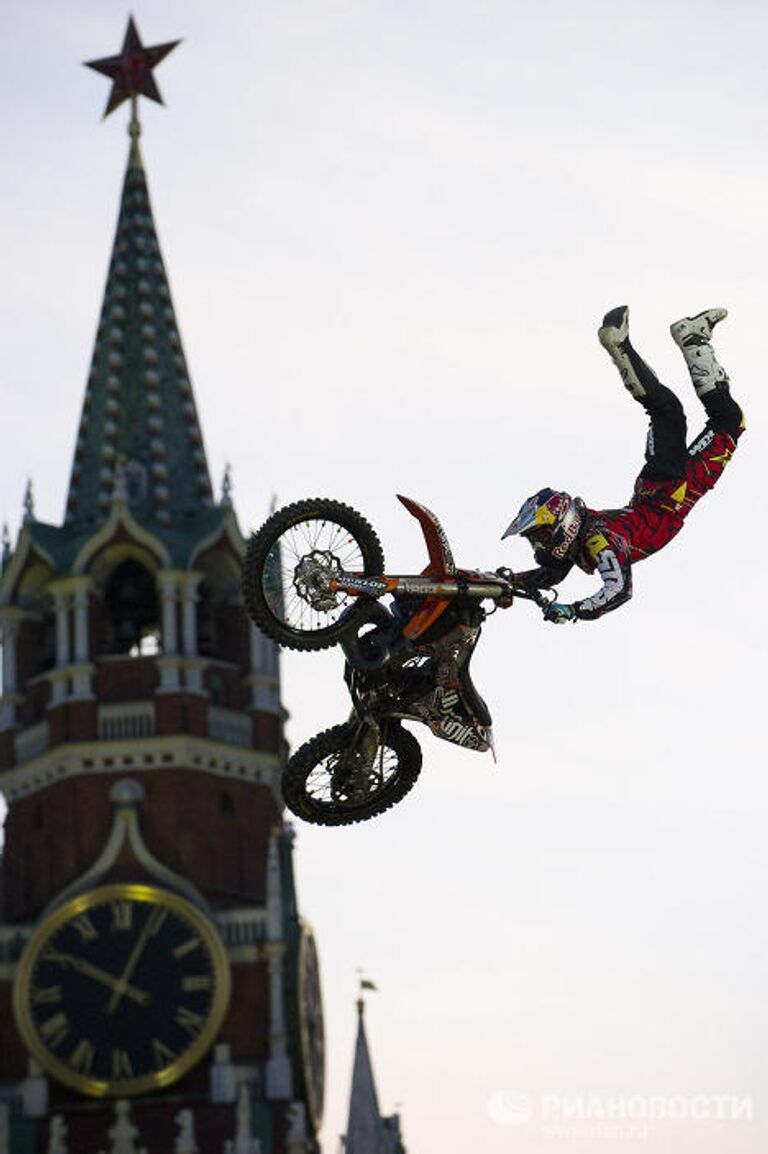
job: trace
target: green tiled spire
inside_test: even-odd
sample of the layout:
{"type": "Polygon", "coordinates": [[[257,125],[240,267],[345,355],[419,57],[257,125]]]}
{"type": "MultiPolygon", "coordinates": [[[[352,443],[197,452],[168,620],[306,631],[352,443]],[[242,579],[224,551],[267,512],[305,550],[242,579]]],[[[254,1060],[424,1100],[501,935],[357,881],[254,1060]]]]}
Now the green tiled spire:
{"type": "Polygon", "coordinates": [[[140,130],[134,111],[130,129],[131,143],[111,261],[81,419],[69,490],[65,522],[71,529],[86,530],[105,520],[115,495],[127,498],[133,517],[149,527],[184,528],[190,517],[213,505],[212,490],[199,422],[164,265],[158,244],[138,139],[140,130]]]}

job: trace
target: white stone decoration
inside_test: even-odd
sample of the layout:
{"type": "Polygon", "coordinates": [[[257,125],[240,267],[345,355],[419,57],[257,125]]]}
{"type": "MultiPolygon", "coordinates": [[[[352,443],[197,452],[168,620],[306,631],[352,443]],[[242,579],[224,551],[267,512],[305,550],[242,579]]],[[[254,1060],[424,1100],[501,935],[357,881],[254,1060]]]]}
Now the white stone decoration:
{"type": "MultiPolygon", "coordinates": [[[[226,745],[208,738],[195,738],[187,735],[142,738],[142,770],[148,772],[169,768],[179,768],[231,780],[240,779],[268,785],[273,791],[276,801],[281,805],[280,780],[282,768],[277,754],[226,745]]],[[[86,772],[99,772],[113,776],[137,772],[135,739],[111,740],[107,750],[103,742],[84,742],[48,750],[31,761],[20,763],[4,774],[4,795],[12,800],[37,792],[51,782],[86,772]]],[[[157,658],[161,668],[165,662],[191,665],[191,660],[157,658]]],[[[68,671],[53,672],[51,678],[55,691],[57,675],[67,680],[68,671]]],[[[0,720],[4,717],[2,699],[0,699],[0,720]]],[[[0,729],[13,723],[0,721],[0,729]]]]}
{"type": "Polygon", "coordinates": [[[43,1117],[48,1113],[49,1093],[48,1081],[37,1062],[30,1058],[28,1062],[28,1070],[27,1077],[21,1085],[22,1109],[25,1117],[43,1117]]]}
{"type": "Polygon", "coordinates": [[[236,1098],[236,1092],[235,1071],[231,1055],[231,1046],[227,1043],[220,1043],[215,1046],[214,1057],[210,1070],[210,1091],[211,1101],[215,1103],[235,1102],[236,1098]]]}
{"type": "Polygon", "coordinates": [[[192,1109],[184,1108],[174,1118],[180,1129],[175,1142],[174,1154],[199,1154],[194,1128],[194,1117],[192,1109]]]}
{"type": "Polygon", "coordinates": [[[288,1130],[286,1139],[287,1147],[287,1154],[305,1154],[309,1149],[309,1142],[307,1128],[306,1105],[302,1102],[297,1101],[290,1104],[287,1111],[288,1130]]]}
{"type": "Polygon", "coordinates": [[[252,1137],[251,1132],[251,1107],[249,1091],[247,1086],[242,1084],[238,1093],[236,1117],[236,1129],[234,1141],[230,1143],[229,1151],[225,1148],[226,1154],[261,1154],[261,1141],[252,1137]]]}
{"type": "Polygon", "coordinates": [[[280,832],[277,826],[272,832],[268,849],[266,886],[267,942],[265,949],[268,962],[270,993],[270,1052],[266,1067],[266,1097],[273,1100],[290,1099],[293,1091],[290,1061],[288,1057],[284,1009],[283,964],[285,945],[283,938],[283,900],[278,843],[280,832]]]}
{"type": "Polygon", "coordinates": [[[140,1135],[137,1127],[133,1125],[130,1115],[131,1114],[130,1103],[125,1099],[119,1099],[115,1104],[116,1123],[108,1132],[108,1136],[111,1141],[110,1149],[99,1154],[147,1154],[146,1148],[137,1146],[137,1141],[140,1135]]]}
{"type": "Polygon", "coordinates": [[[62,1115],[54,1115],[51,1119],[49,1127],[48,1138],[47,1154],[69,1154],[69,1147],[67,1143],[68,1132],[65,1120],[62,1115]]]}

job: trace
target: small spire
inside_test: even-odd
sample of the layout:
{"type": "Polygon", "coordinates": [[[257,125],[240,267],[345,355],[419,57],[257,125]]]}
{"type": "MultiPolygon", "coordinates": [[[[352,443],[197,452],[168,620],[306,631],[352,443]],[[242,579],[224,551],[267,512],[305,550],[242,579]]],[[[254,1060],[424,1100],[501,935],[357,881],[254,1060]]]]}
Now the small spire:
{"type": "Polygon", "coordinates": [[[108,1132],[108,1136],[112,1143],[106,1154],[146,1154],[143,1148],[138,1148],[137,1141],[140,1137],[139,1130],[133,1124],[131,1120],[131,1106],[127,1099],[118,1099],[115,1104],[116,1123],[108,1132]]]}
{"type": "Polygon", "coordinates": [[[32,479],[28,478],[27,484],[23,500],[23,506],[24,512],[23,519],[24,523],[35,520],[34,496],[32,479]]]}
{"type": "Polygon", "coordinates": [[[236,1129],[232,1149],[233,1154],[261,1154],[261,1141],[252,1137],[252,1123],[251,1102],[247,1086],[241,1083],[236,1106],[236,1129]]]}
{"type": "Polygon", "coordinates": [[[47,1154],[68,1154],[69,1148],[67,1143],[68,1133],[68,1129],[63,1115],[54,1115],[51,1119],[49,1124],[47,1154]]]}
{"type": "Polygon", "coordinates": [[[0,557],[0,570],[4,569],[11,557],[11,541],[9,529],[7,522],[4,522],[2,530],[1,548],[2,550],[0,557]]]}
{"type": "Polygon", "coordinates": [[[288,1107],[286,1113],[288,1129],[286,1143],[288,1149],[308,1150],[307,1119],[306,1106],[304,1102],[294,1101],[288,1107]]]}
{"type": "Polygon", "coordinates": [[[210,1097],[212,1102],[217,1104],[236,1101],[236,1092],[235,1069],[232,1059],[230,1043],[217,1043],[214,1048],[214,1057],[210,1069],[210,1097]]]}
{"type": "Polygon", "coordinates": [[[198,1154],[198,1148],[196,1140],[193,1111],[187,1107],[178,1112],[175,1117],[179,1130],[175,1143],[175,1154],[198,1154]]]}
{"type": "Polygon", "coordinates": [[[128,163],[128,168],[143,169],[143,160],[139,143],[142,130],[140,121],[138,115],[138,102],[136,94],[131,94],[131,118],[129,122],[128,133],[131,140],[131,144],[128,163]]]}
{"type": "Polygon", "coordinates": [[[380,1151],[387,1148],[387,1138],[384,1121],[380,1112],[372,1064],[366,1036],[363,1014],[364,1000],[360,996],[357,1001],[358,1016],[358,1028],[354,1059],[345,1147],[347,1154],[365,1154],[369,1151],[380,1151]]]}
{"type": "Polygon", "coordinates": [[[225,467],[222,483],[222,493],[220,502],[221,506],[231,508],[232,506],[232,473],[231,464],[227,463],[225,467]]]}
{"type": "Polygon", "coordinates": [[[378,988],[374,982],[364,977],[362,969],[358,967],[357,972],[359,980],[359,986],[358,997],[356,1005],[361,1019],[362,1019],[365,1004],[363,995],[365,990],[377,992],[378,988]]]}

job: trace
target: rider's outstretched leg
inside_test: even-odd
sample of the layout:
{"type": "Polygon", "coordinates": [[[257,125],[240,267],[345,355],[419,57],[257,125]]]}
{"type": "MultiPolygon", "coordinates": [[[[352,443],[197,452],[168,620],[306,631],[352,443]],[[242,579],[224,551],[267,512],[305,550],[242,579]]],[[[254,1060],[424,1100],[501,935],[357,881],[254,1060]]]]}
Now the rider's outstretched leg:
{"type": "Polygon", "coordinates": [[[743,418],[740,408],[730,395],[729,379],[725,369],[718,363],[711,342],[712,332],[716,324],[727,316],[727,310],[723,308],[712,308],[694,316],[681,319],[670,326],[671,335],[683,354],[697,395],[705,407],[711,428],[717,432],[728,434],[735,439],[743,427],[743,418]]]}
{"type": "Polygon", "coordinates": [[[612,358],[628,391],[645,409],[651,421],[647,439],[645,456],[646,464],[641,475],[650,480],[662,480],[679,476],[686,466],[686,417],[680,401],[670,389],[661,383],[655,373],[631,345],[628,332],[628,309],[623,305],[607,313],[598,332],[600,342],[612,358]]]}
{"type": "Polygon", "coordinates": [[[715,325],[727,315],[726,309],[710,309],[691,318],[685,318],[672,324],[670,330],[673,338],[680,348],[686,361],[694,387],[707,413],[708,423],[689,449],[686,476],[687,485],[683,504],[686,513],[702,494],[714,486],[735,451],[738,438],[744,428],[744,418],[739,406],[730,394],[728,375],[717,361],[710,340],[715,325]]]}
{"type": "Polygon", "coordinates": [[[664,388],[653,370],[636,351],[630,342],[628,330],[628,307],[619,306],[606,314],[598,331],[598,339],[611,357],[619,372],[625,386],[634,398],[644,405],[660,390],[664,388]]]}

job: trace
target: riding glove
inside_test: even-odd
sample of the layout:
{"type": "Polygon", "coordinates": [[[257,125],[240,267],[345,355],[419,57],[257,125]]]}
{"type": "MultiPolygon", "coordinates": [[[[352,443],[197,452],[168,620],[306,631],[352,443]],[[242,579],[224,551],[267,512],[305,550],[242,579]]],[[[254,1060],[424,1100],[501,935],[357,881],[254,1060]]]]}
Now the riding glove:
{"type": "Polygon", "coordinates": [[[547,608],[544,613],[545,620],[557,624],[575,620],[576,616],[575,608],[571,605],[557,603],[553,601],[547,608]]]}

